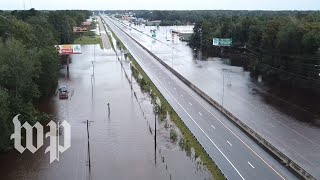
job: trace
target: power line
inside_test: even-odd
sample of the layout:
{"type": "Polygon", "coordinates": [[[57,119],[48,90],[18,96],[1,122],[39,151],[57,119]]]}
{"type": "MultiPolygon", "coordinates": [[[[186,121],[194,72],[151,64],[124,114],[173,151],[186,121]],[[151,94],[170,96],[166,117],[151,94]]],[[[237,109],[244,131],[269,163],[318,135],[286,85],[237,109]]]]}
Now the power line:
{"type": "MultiPolygon", "coordinates": [[[[284,57],[288,57],[294,59],[306,60],[311,61],[315,61],[320,63],[320,57],[318,56],[303,57],[295,56],[286,55],[278,53],[272,53],[272,51],[265,50],[261,48],[255,48],[257,49],[263,53],[271,55],[275,55],[284,57]]],[[[246,47],[246,49],[252,52],[257,53],[255,50],[250,49],[246,47]]]]}
{"type": "MultiPolygon", "coordinates": [[[[283,99],[260,88],[251,86],[251,88],[254,88],[266,94],[269,94],[272,98],[277,99],[286,103],[294,107],[295,108],[305,111],[307,111],[315,115],[314,113],[309,111],[298,105],[294,104],[291,103],[293,102],[289,102],[284,99],[283,99]]],[[[311,80],[315,81],[319,84],[318,80],[307,76],[305,76],[291,72],[280,69],[269,65],[264,63],[258,62],[261,63],[263,65],[268,67],[274,69],[281,71],[297,76],[311,80]]],[[[151,38],[165,45],[170,48],[171,46],[168,44],[158,39],[154,38],[153,38],[147,34],[135,28],[129,27],[140,33],[145,35],[150,38],[151,38]]],[[[254,57],[249,57],[249,59],[251,59],[254,61],[260,61],[256,59],[260,59],[259,55],[256,54],[259,54],[253,51],[252,56],[256,56],[254,57]]],[[[293,64],[304,64],[305,68],[312,68],[308,66],[312,66],[314,67],[315,64],[303,63],[297,63],[299,62],[293,64]]],[[[176,50],[188,56],[190,54],[188,54],[183,51],[182,51],[177,47],[175,47],[176,50]]],[[[233,76],[234,77],[235,77],[239,80],[243,81],[243,79],[233,76]]],[[[128,27],[127,25],[119,21],[123,25],[128,27]]],[[[221,70],[215,67],[214,67],[215,69],[219,70],[221,70]]],[[[249,104],[253,105],[252,103],[249,104]]],[[[313,68],[314,71],[315,69],[313,68]]],[[[295,67],[297,67],[296,65],[295,67]]]]}
{"type": "Polygon", "coordinates": [[[319,79],[313,78],[308,76],[300,75],[302,74],[297,74],[293,72],[291,72],[278,68],[272,66],[264,63],[258,60],[251,57],[249,57],[249,59],[259,63],[263,65],[279,71],[281,71],[295,76],[299,76],[299,77],[315,81],[318,83],[320,83],[319,79]]]}
{"type": "MultiPolygon", "coordinates": [[[[287,71],[270,65],[264,63],[256,59],[260,59],[261,58],[256,55],[255,59],[251,57],[251,59],[249,56],[249,59],[254,60],[252,61],[258,62],[263,65],[273,69],[287,73],[292,75],[301,77],[302,78],[312,80],[318,82],[316,83],[320,83],[318,79],[307,76],[306,76],[292,72],[287,71]]],[[[147,34],[142,32],[135,28],[133,28],[119,21],[117,22],[119,22],[125,26],[133,29],[139,32],[140,33],[145,35],[171,48],[174,47],[173,45],[171,46],[168,44],[159,40],[159,39],[154,38],[147,34]]],[[[175,48],[175,49],[184,54],[187,55],[186,53],[182,51],[177,48],[175,48]]],[[[247,49],[250,51],[251,51],[256,54],[257,54],[256,52],[250,49],[246,48],[247,49]]],[[[316,65],[318,64],[313,64],[316,65]]]]}

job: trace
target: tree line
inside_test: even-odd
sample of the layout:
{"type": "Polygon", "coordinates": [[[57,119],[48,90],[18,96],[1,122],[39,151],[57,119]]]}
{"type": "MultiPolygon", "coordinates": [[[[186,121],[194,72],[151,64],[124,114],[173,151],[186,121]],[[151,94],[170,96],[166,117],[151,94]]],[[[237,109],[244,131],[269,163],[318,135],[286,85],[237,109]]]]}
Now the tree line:
{"type": "Polygon", "coordinates": [[[248,65],[252,75],[262,75],[263,79],[273,84],[295,88],[304,89],[317,94],[320,94],[320,55],[319,51],[320,43],[320,12],[301,12],[297,11],[289,12],[265,12],[256,11],[241,15],[230,15],[228,13],[208,19],[203,19],[195,23],[194,32],[189,44],[193,48],[201,48],[204,53],[211,55],[222,49],[219,47],[212,46],[212,38],[232,38],[233,44],[227,51],[232,53],[239,49],[248,61],[248,65]]]}
{"type": "Polygon", "coordinates": [[[107,11],[104,13],[118,13],[122,14],[131,12],[134,16],[150,20],[162,20],[162,25],[177,25],[194,24],[194,32],[188,45],[193,49],[201,49],[204,55],[209,56],[220,56],[221,48],[212,46],[213,38],[232,38],[233,42],[232,47],[223,49],[227,54],[242,55],[247,59],[247,68],[252,72],[251,75],[262,75],[263,79],[269,82],[296,88],[300,88],[307,89],[320,94],[320,54],[319,50],[320,44],[320,11],[259,11],[209,10],[171,11],[127,10],[129,11],[107,11]]]}
{"type": "Polygon", "coordinates": [[[1,11],[0,14],[0,151],[4,151],[10,149],[11,144],[9,136],[13,133],[12,118],[19,113],[21,122],[28,121],[31,125],[38,121],[48,120],[49,116],[39,111],[35,108],[35,104],[41,100],[50,97],[55,91],[57,85],[59,69],[61,64],[61,58],[56,51],[53,45],[62,44],[66,44],[73,43],[72,27],[79,25],[91,14],[87,11],[38,11],[33,9],[25,11],[1,11]]]}

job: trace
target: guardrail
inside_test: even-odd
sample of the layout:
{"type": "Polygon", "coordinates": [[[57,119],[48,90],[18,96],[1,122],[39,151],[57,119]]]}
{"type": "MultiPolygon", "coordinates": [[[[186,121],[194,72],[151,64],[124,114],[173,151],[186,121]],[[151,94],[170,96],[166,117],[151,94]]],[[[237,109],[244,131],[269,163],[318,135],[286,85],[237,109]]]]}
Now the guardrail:
{"type": "Polygon", "coordinates": [[[274,155],[278,158],[295,172],[299,175],[305,179],[312,180],[316,180],[316,178],[314,177],[283,153],[265,139],[244,123],[238,118],[235,116],[229,111],[223,107],[216,101],[192,83],[171,67],[150,51],[146,48],[139,42],[132,37],[126,32],[120,28],[118,28],[122,31],[127,35],[135,42],[140,46],[152,56],[172,73],[176,76],[184,83],[189,87],[201,97],[209,103],[215,107],[234,123],[243,131],[265,148],[273,155],[274,155]]]}

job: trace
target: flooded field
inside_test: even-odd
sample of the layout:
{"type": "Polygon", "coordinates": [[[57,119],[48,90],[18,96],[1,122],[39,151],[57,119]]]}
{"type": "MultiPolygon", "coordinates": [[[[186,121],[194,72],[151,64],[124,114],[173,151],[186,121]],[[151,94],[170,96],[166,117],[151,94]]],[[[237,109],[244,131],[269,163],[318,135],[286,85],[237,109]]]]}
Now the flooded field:
{"type": "Polygon", "coordinates": [[[71,93],[68,100],[61,100],[56,96],[48,101],[41,104],[41,109],[53,115],[56,122],[68,121],[71,125],[71,148],[60,155],[60,160],[49,164],[49,154],[44,153],[45,149],[50,143],[45,139],[45,145],[34,154],[26,151],[22,154],[15,151],[0,154],[0,165],[1,179],[139,179],[143,180],[154,179],[212,179],[211,175],[195,157],[192,149],[185,151],[179,146],[179,140],[182,136],[180,132],[170,120],[162,121],[154,120],[153,106],[148,95],[143,93],[137,83],[133,83],[133,91],[113,51],[109,50],[100,50],[99,45],[94,46],[83,46],[83,54],[72,56],[69,78],[66,74],[66,69],[62,69],[59,85],[66,85],[71,93]],[[90,122],[89,130],[90,138],[90,156],[88,152],[88,143],[86,121],[90,122]],[[170,132],[173,128],[176,133],[178,140],[174,141],[170,138],[170,132]],[[157,133],[156,149],[154,142],[154,133],[157,133]],[[91,171],[89,171],[89,155],[91,164],[91,171]],[[111,104],[109,112],[107,103],[111,104]],[[155,122],[158,129],[154,129],[155,122]],[[95,59],[93,47],[95,49],[95,59]]]}

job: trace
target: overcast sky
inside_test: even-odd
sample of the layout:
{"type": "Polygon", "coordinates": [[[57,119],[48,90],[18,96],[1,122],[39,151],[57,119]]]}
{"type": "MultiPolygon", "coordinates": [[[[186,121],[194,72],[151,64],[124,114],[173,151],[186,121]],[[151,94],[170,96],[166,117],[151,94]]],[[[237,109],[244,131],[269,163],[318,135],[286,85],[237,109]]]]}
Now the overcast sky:
{"type": "Polygon", "coordinates": [[[224,10],[228,9],[235,10],[320,10],[320,0],[0,0],[0,7],[2,10],[25,9],[29,9],[32,7],[39,10],[46,9],[50,10],[61,9],[77,9],[100,10],[134,9],[163,10],[197,10],[201,9],[218,10],[222,9],[224,10]]]}

